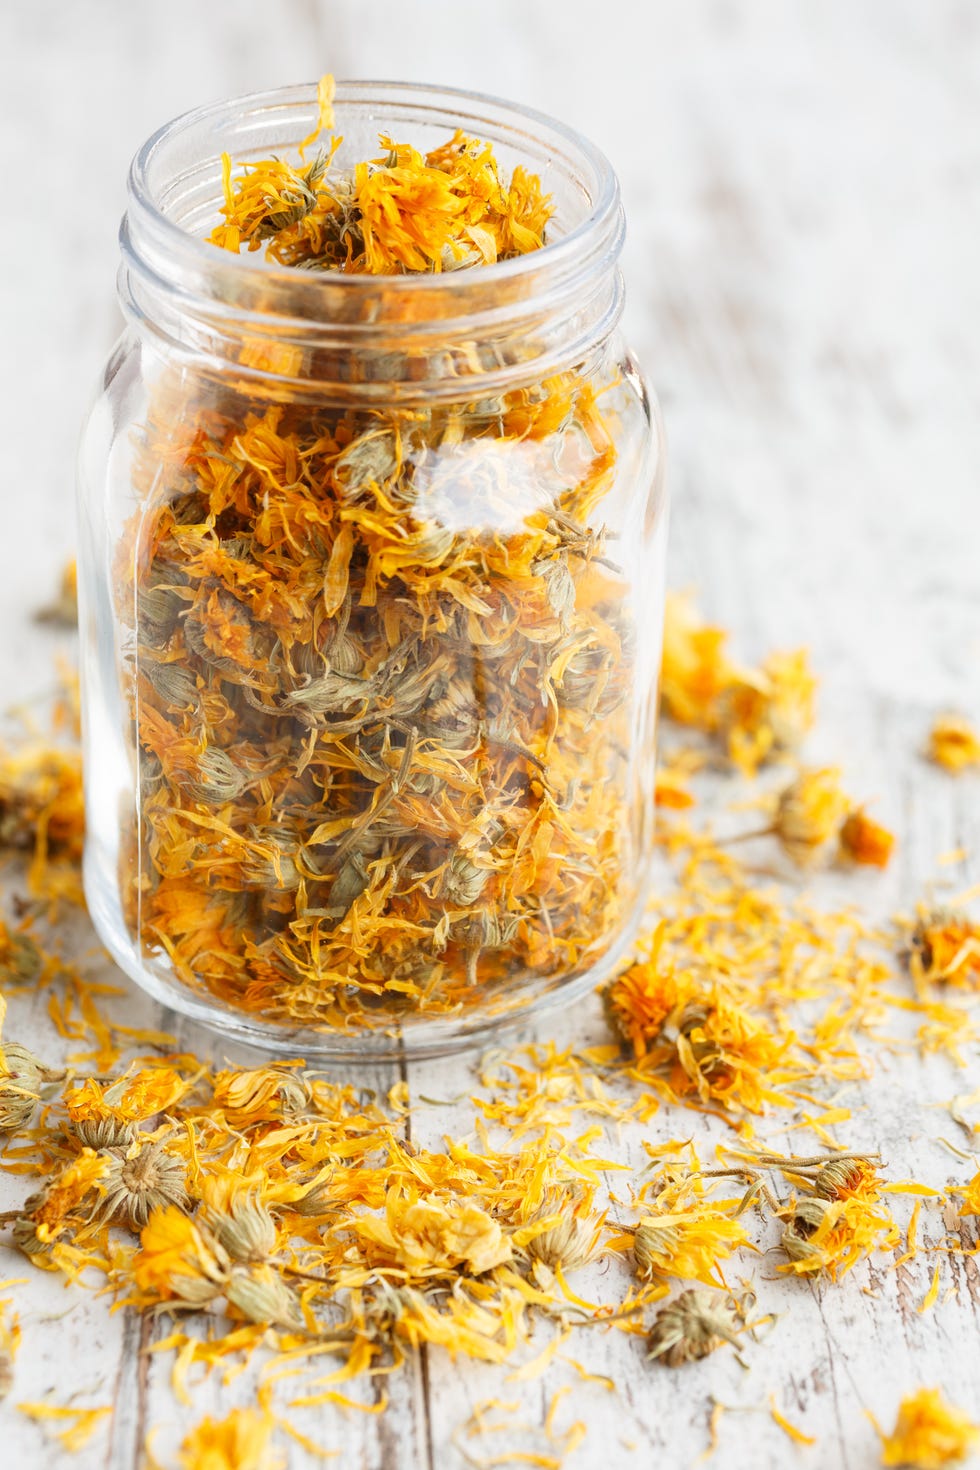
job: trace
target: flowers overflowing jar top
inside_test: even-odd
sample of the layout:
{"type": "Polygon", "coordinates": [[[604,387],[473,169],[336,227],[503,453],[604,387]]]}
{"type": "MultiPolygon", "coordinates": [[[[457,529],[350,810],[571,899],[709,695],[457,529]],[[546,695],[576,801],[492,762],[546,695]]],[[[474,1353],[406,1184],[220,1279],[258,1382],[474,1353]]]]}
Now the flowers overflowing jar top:
{"type": "Polygon", "coordinates": [[[120,295],[128,315],[167,346],[224,368],[232,361],[243,379],[272,397],[278,392],[391,403],[457,397],[461,387],[491,394],[583,365],[602,349],[621,314],[622,292],[617,265],[624,229],[617,181],[605,157],[582,137],[539,114],[475,94],[390,83],[350,82],[336,85],[336,130],[325,146],[316,133],[333,122],[326,88],[295,87],[223,102],[186,114],[153,134],[134,161],[121,237],[120,295]],[[291,254],[236,246],[266,244],[272,232],[250,236],[249,202],[262,188],[261,168],[293,151],[306,138],[305,157],[288,165],[286,208],[301,213],[301,179],[315,201],[339,198],[342,208],[356,195],[359,220],[383,219],[394,204],[384,174],[452,169],[451,149],[465,139],[483,144],[482,169],[489,150],[511,194],[523,193],[524,215],[518,210],[495,231],[476,224],[461,256],[458,241],[437,253],[409,248],[384,251],[363,229],[363,256],[353,263],[343,252],[328,270],[309,248],[291,254]],[[265,161],[251,174],[230,174],[229,162],[265,161]],[[548,226],[540,249],[531,237],[546,217],[548,226]],[[228,210],[235,190],[243,207],[233,214],[228,210]],[[224,202],[225,225],[212,229],[224,202]]]}

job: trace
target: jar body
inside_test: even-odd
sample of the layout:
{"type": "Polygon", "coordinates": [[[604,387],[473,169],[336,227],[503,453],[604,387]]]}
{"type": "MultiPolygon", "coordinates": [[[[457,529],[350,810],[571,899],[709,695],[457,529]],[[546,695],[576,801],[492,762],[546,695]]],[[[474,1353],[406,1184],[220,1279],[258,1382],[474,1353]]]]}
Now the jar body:
{"type": "Polygon", "coordinates": [[[315,371],[307,391],[294,371],[303,348],[249,341],[226,363],[132,327],[115,352],[82,445],[79,555],[87,809],[86,892],[96,928],[123,969],[161,1001],[243,1040],[324,1057],[436,1052],[594,986],[621,958],[640,921],[652,844],[655,721],[666,525],[659,418],[616,331],[573,366],[493,387],[461,379],[458,392],[403,394],[388,406],[359,391],[355,348],[344,393],[331,396],[315,371]]]}

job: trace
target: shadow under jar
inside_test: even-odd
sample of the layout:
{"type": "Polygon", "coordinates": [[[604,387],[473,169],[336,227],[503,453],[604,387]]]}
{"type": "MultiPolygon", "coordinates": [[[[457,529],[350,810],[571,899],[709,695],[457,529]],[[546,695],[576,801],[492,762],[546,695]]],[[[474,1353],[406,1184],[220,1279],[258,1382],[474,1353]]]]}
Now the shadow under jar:
{"type": "Polygon", "coordinates": [[[666,516],[659,416],[619,333],[623,218],[615,175],[591,144],[548,118],[480,96],[402,84],[339,84],[340,162],[375,156],[379,129],[427,150],[458,128],[493,144],[503,172],[519,164],[538,175],[555,208],[543,249],[490,265],[431,274],[376,276],[293,270],[206,243],[222,200],[222,160],[292,155],[317,118],[316,88],[303,86],[234,100],[183,116],[153,135],[135,159],[121,238],[120,296],[129,325],[112,355],[83,439],[80,470],[80,590],[87,830],[85,887],[95,926],[120,966],[153,997],[231,1037],[324,1059],[433,1054],[583,993],[608,974],[631,943],[644,901],[652,842],[656,689],[661,637],[666,516]]]}

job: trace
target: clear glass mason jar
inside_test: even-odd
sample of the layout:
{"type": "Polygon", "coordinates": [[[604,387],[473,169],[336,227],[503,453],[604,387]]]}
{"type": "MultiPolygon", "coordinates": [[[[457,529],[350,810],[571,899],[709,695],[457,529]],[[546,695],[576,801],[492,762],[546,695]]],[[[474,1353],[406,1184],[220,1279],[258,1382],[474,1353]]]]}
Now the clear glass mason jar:
{"type": "Polygon", "coordinates": [[[80,600],[87,821],[85,887],[95,927],[122,969],[161,1002],[239,1040],[325,1059],[433,1053],[578,995],[608,975],[631,943],[643,906],[652,846],[656,693],[661,634],[666,513],[660,423],[653,399],[620,336],[623,217],[615,174],[586,140],[545,117],[477,95],[405,85],[347,83],[336,91],[342,161],[375,157],[379,130],[426,151],[458,128],[493,144],[503,171],[519,164],[538,174],[555,207],[544,248],[490,266],[420,275],[378,276],[297,271],[206,243],[222,199],[221,153],[238,160],[290,155],[317,120],[316,88],[305,86],[232,100],[185,115],[155,133],[133,162],[118,288],[127,321],[84,434],[80,462],[80,600]]]}

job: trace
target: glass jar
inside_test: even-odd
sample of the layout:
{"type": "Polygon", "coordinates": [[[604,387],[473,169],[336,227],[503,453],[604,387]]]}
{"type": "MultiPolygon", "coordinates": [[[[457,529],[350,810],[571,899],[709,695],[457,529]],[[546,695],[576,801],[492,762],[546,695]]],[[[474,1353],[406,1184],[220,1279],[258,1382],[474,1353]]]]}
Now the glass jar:
{"type": "Polygon", "coordinates": [[[548,118],[477,95],[403,85],[340,84],[335,105],[344,161],[374,157],[380,130],[426,151],[458,128],[493,144],[503,171],[519,164],[538,174],[555,207],[545,248],[491,265],[432,274],[377,276],[297,271],[206,243],[222,199],[222,152],[237,160],[290,155],[317,120],[316,88],[305,86],[233,100],[185,115],[156,132],[134,160],[122,230],[119,293],[128,324],[112,355],[81,446],[79,555],[87,831],[84,884],[94,924],[121,968],[161,1002],[239,1040],[322,1058],[431,1054],[580,994],[608,975],[631,943],[644,902],[652,844],[655,722],[666,520],[661,431],[653,400],[620,337],[622,215],[616,176],[594,146],[548,118]]]}

